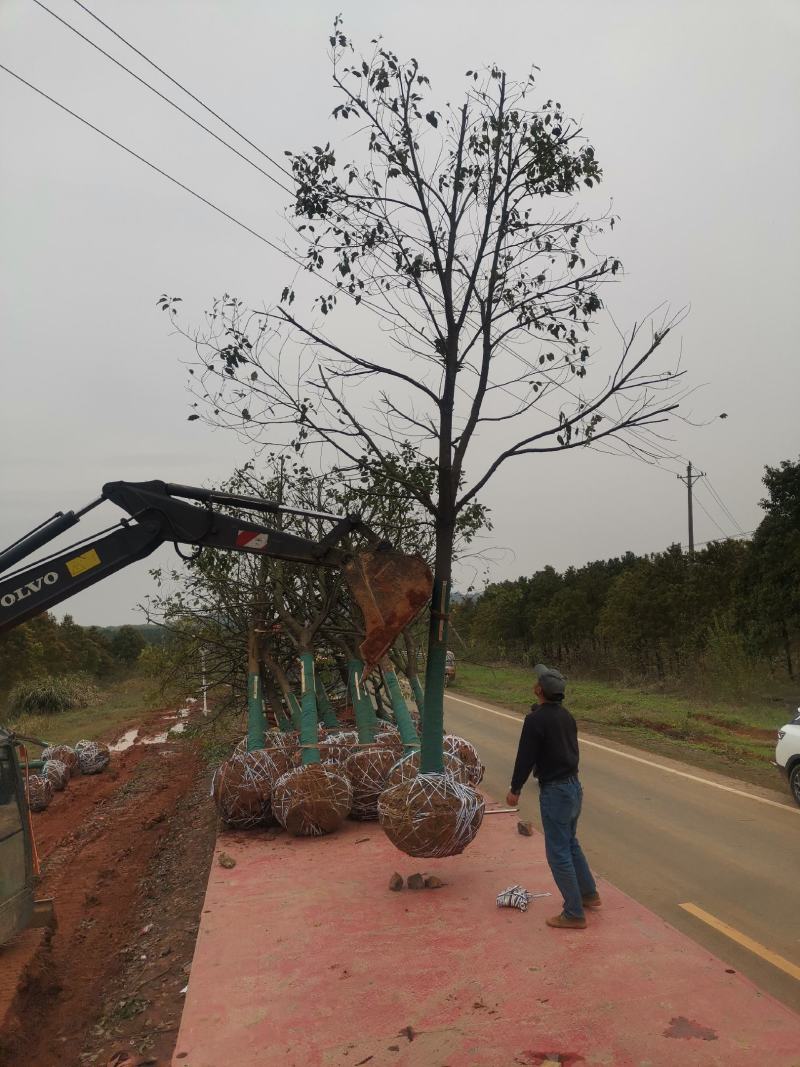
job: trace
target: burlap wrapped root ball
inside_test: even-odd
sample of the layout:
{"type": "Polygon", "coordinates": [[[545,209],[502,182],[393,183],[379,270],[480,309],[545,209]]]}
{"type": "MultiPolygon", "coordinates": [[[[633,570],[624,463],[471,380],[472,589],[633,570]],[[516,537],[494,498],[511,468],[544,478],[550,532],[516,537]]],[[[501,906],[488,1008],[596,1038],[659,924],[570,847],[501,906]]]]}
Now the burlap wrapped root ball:
{"type": "Polygon", "coordinates": [[[317,762],[290,770],[275,783],[272,801],[274,814],[279,823],[294,836],[321,836],[335,831],[341,824],[349,812],[352,802],[352,791],[348,778],[317,762]]]}
{"type": "Polygon", "coordinates": [[[482,822],[485,808],[484,800],[472,787],[456,781],[450,774],[423,772],[407,781],[387,788],[379,799],[378,810],[381,827],[395,846],[409,856],[422,858],[444,858],[460,854],[474,839],[482,822]]]}
{"type": "Polygon", "coordinates": [[[55,791],[63,791],[69,781],[70,773],[66,764],[59,760],[55,759],[48,759],[43,765],[41,774],[49,780],[55,791]]]}
{"type": "MultiPolygon", "coordinates": [[[[269,750],[274,749],[284,750],[292,753],[298,749],[299,741],[299,734],[295,731],[285,732],[273,729],[265,732],[263,749],[269,750]]],[[[234,747],[233,755],[242,754],[248,750],[248,739],[245,735],[234,747]]]]}
{"type": "Polygon", "coordinates": [[[464,738],[453,734],[445,734],[443,740],[443,750],[457,756],[468,769],[469,773],[469,784],[475,788],[483,780],[485,769],[474,745],[464,738]]]}
{"type": "Polygon", "coordinates": [[[322,764],[343,774],[346,761],[355,750],[358,744],[358,734],[354,731],[340,731],[330,731],[324,741],[320,742],[318,748],[322,764]]]}
{"type": "Polygon", "coordinates": [[[357,749],[345,762],[343,772],[350,782],[353,794],[352,808],[350,814],[351,818],[365,821],[376,820],[378,816],[378,799],[385,788],[389,774],[397,759],[397,754],[391,747],[378,745],[357,749]]]}
{"type": "Polygon", "coordinates": [[[388,724],[382,724],[377,733],[375,739],[375,743],[381,746],[386,747],[395,753],[396,760],[403,754],[404,747],[400,733],[396,726],[388,724]]]}
{"type": "Polygon", "coordinates": [[[38,812],[45,810],[48,806],[53,797],[54,793],[53,786],[49,779],[42,775],[30,775],[28,778],[27,787],[28,803],[31,811],[38,812]]]}
{"type": "Polygon", "coordinates": [[[111,756],[109,746],[100,741],[81,740],[76,743],[75,750],[81,774],[90,775],[100,773],[108,766],[111,756]]]}
{"type": "Polygon", "coordinates": [[[271,803],[274,784],[291,766],[291,755],[280,749],[257,749],[250,752],[245,751],[231,756],[218,767],[212,781],[212,794],[218,815],[230,827],[241,829],[270,825],[274,822],[271,803]]]}
{"type": "MultiPolygon", "coordinates": [[[[387,780],[387,787],[407,781],[417,776],[419,772],[421,761],[420,751],[416,750],[404,756],[394,764],[387,780]]],[[[463,784],[470,784],[470,772],[468,767],[457,757],[446,751],[443,755],[444,772],[463,784]]]]}
{"type": "Polygon", "coordinates": [[[74,748],[66,745],[60,744],[53,746],[49,746],[44,749],[41,754],[41,758],[45,762],[52,759],[57,759],[66,765],[71,775],[80,774],[80,769],[77,755],[74,748]]]}

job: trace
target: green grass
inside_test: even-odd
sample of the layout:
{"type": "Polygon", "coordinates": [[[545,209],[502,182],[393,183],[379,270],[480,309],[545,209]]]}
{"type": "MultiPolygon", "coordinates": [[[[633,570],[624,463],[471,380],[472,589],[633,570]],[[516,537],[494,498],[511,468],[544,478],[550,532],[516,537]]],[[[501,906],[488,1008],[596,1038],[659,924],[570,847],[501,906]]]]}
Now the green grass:
{"type": "Polygon", "coordinates": [[[56,714],[13,714],[7,705],[0,706],[0,723],[20,733],[38,737],[49,742],[72,744],[81,739],[95,739],[114,729],[124,730],[127,725],[137,723],[145,712],[160,705],[159,697],[153,695],[153,681],[136,676],[110,684],[101,690],[99,701],[90,707],[76,708],[56,714]]]}
{"type": "MultiPolygon", "coordinates": [[[[566,704],[586,731],[774,788],[780,788],[778,775],[768,762],[773,758],[777,729],[792,717],[784,704],[748,702],[734,705],[691,697],[617,686],[602,682],[569,679],[566,704]]],[[[529,669],[502,665],[486,666],[460,662],[453,693],[462,692],[523,712],[528,711],[533,699],[533,676],[529,669]]]]}

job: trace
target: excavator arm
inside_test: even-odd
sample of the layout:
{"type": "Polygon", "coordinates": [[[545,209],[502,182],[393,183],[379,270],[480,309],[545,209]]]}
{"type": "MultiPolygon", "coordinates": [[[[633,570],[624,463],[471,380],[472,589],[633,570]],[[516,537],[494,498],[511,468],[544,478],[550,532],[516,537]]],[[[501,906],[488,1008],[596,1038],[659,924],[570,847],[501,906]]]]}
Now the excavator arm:
{"type": "Polygon", "coordinates": [[[260,554],[292,562],[340,568],[365,619],[366,635],[360,650],[367,665],[375,664],[402,629],[420,612],[430,597],[432,581],[429,568],[421,557],[402,555],[369,531],[359,517],[302,511],[261,499],[157,481],[135,483],[119,481],[105,484],[100,498],[78,512],[59,513],[0,554],[0,574],[76,524],[90,510],[106,500],[116,504],[129,515],[114,528],[0,578],[0,634],[54,606],[139,559],[143,559],[164,543],[260,554]],[[270,514],[298,513],[334,523],[330,531],[317,542],[220,512],[220,507],[270,514]],[[360,532],[370,543],[368,550],[351,554],[338,544],[352,532],[360,532]]]}

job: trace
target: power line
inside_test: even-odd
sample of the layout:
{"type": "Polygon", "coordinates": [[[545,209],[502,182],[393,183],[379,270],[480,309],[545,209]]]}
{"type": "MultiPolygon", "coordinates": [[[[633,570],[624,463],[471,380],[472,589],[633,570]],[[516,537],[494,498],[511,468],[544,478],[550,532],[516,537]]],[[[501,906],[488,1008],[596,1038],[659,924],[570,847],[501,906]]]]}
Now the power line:
{"type": "MultiPolygon", "coordinates": [[[[701,500],[697,499],[696,503],[704,513],[710,521],[720,532],[725,539],[730,539],[730,535],[725,531],[713,517],[704,505],[701,500]]],[[[694,544],[692,543],[690,551],[693,551],[694,544]]]]}
{"type": "Polygon", "coordinates": [[[735,528],[742,532],[742,528],[711,482],[710,478],[706,477],[706,481],[707,487],[717,503],[729,519],[735,528]]]}
{"type": "Polygon", "coordinates": [[[32,0],[35,4],[125,72],[225,147],[289,195],[294,195],[291,190],[247,156],[147,81],[140,76],[62,17],[48,7],[40,0],[32,0]]]}
{"type": "Polygon", "coordinates": [[[176,79],[102,19],[80,0],[73,1],[87,14],[102,26],[193,100],[268,161],[289,178],[294,180],[292,173],[242,133],[211,107],[176,79]]]}
{"type": "Polygon", "coordinates": [[[304,263],[276,244],[213,202],[148,160],[144,157],[66,106],[0,62],[0,69],[8,74],[60,109],[160,175],[259,240],[302,267],[306,267],[304,263]]]}

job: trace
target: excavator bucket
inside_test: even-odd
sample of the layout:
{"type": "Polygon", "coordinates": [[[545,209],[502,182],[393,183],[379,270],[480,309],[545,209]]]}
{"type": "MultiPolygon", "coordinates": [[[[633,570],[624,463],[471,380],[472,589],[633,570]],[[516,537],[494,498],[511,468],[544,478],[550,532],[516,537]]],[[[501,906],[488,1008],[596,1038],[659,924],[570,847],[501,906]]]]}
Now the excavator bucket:
{"type": "Polygon", "coordinates": [[[389,649],[402,630],[413,621],[429,601],[432,593],[433,579],[430,568],[420,555],[405,555],[385,543],[358,553],[342,566],[342,570],[353,597],[364,615],[366,636],[359,649],[360,655],[367,668],[374,666],[389,649]]]}

